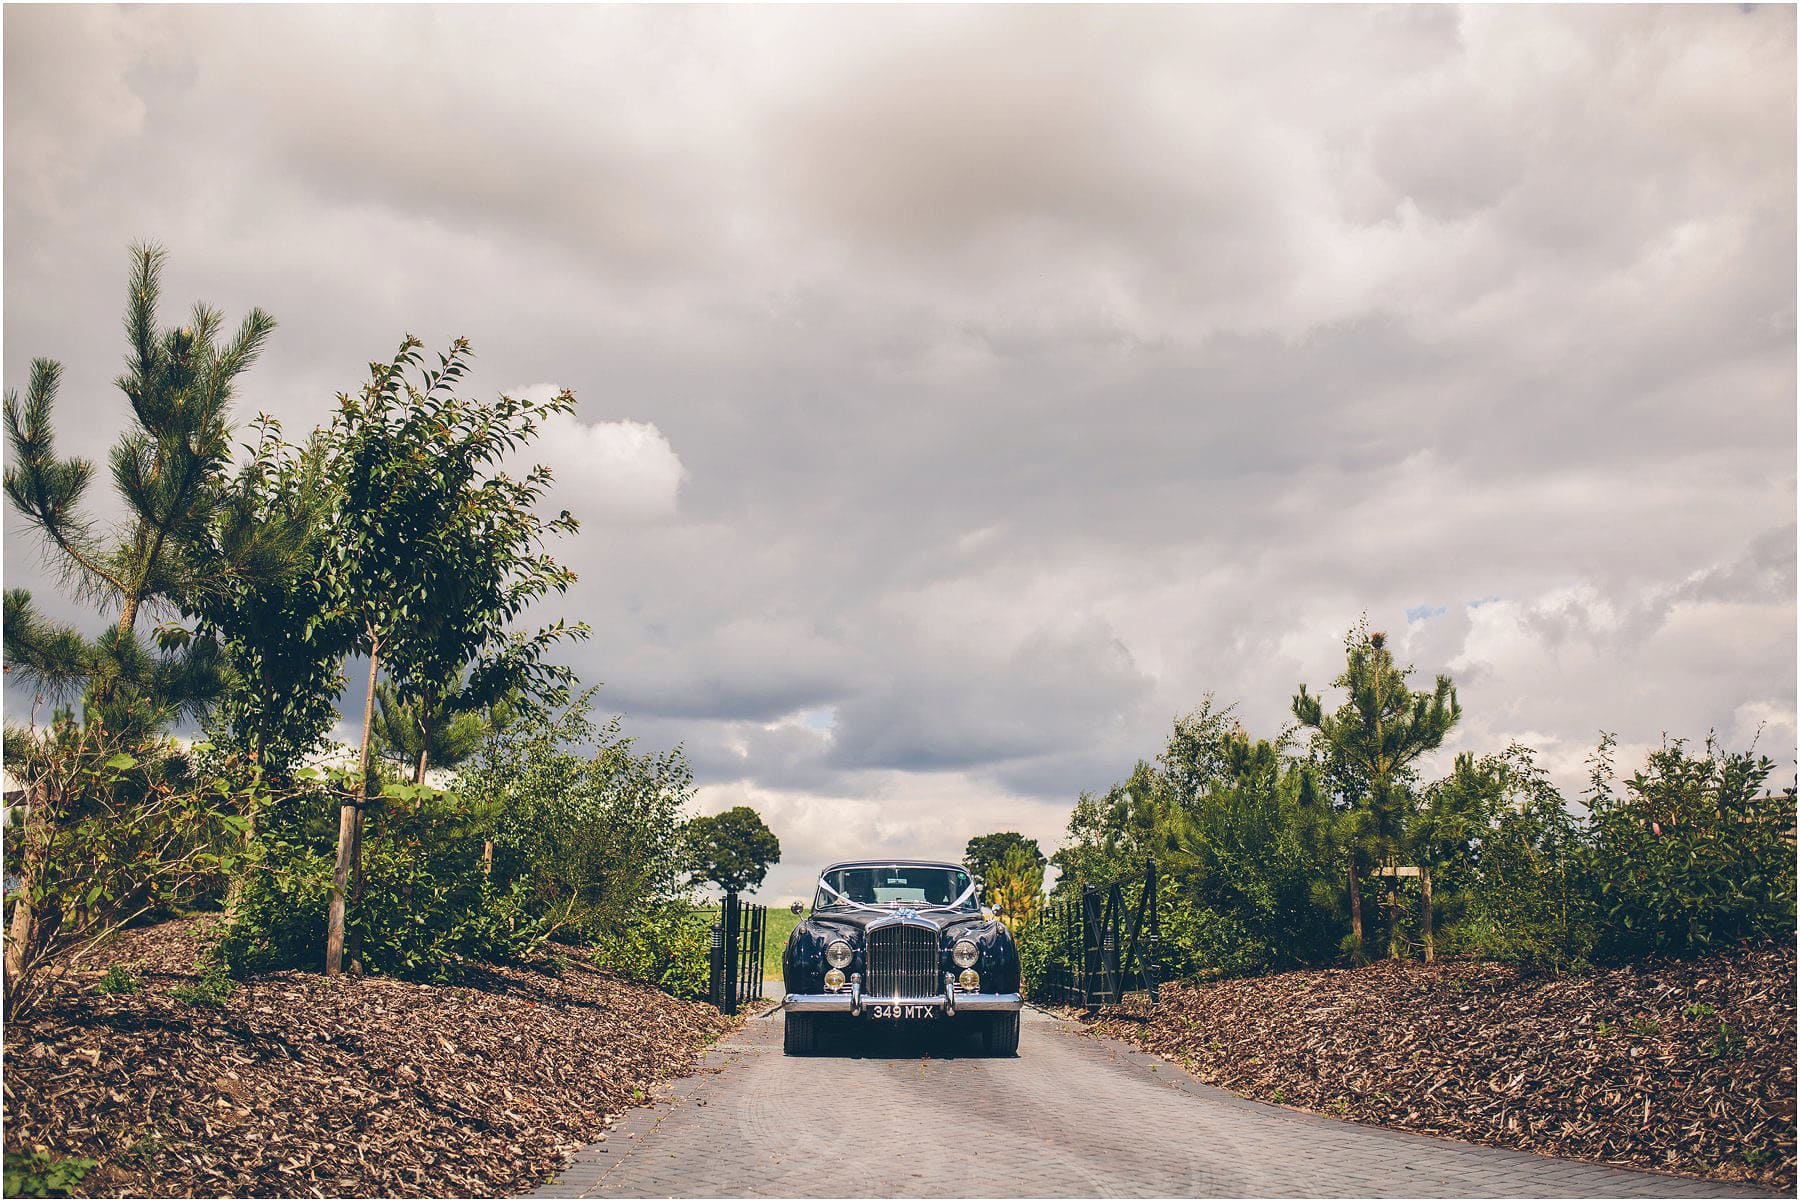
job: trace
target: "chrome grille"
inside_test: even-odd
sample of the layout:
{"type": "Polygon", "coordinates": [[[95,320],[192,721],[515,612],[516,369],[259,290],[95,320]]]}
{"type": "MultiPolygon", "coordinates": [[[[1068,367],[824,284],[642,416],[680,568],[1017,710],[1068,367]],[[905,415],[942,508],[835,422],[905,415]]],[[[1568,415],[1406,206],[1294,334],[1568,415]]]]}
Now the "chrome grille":
{"type": "Polygon", "coordinates": [[[936,931],[908,925],[895,925],[871,931],[868,937],[868,983],[866,994],[871,997],[930,997],[940,995],[943,990],[940,969],[939,939],[936,931]]]}

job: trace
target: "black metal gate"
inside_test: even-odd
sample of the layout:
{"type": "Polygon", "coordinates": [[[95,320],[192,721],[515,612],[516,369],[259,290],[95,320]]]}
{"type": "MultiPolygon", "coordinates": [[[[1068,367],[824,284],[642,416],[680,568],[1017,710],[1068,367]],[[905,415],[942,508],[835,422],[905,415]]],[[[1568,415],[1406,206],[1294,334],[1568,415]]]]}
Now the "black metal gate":
{"type": "Polygon", "coordinates": [[[708,1000],[726,1014],[737,1014],[743,1003],[763,999],[763,967],[766,932],[766,907],[739,901],[736,892],[727,892],[713,928],[708,1000]]]}
{"type": "Polygon", "coordinates": [[[1153,1005],[1158,999],[1157,946],[1160,934],[1156,861],[1150,859],[1141,875],[1105,886],[1084,885],[1078,897],[1044,905],[1026,938],[1037,940],[1044,951],[1038,972],[1026,985],[1033,1000],[1051,1005],[1095,1007],[1122,1001],[1127,993],[1145,992],[1153,1005]]]}

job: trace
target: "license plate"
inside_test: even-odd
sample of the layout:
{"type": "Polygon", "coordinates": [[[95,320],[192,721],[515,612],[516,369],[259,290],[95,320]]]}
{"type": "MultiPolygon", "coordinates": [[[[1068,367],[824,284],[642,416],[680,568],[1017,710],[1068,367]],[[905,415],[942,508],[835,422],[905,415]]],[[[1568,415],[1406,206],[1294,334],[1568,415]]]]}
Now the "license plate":
{"type": "Polygon", "coordinates": [[[885,1005],[877,1004],[870,1007],[872,1017],[879,1019],[927,1019],[936,1017],[939,1012],[939,1006],[926,1004],[912,1005],[885,1005]]]}

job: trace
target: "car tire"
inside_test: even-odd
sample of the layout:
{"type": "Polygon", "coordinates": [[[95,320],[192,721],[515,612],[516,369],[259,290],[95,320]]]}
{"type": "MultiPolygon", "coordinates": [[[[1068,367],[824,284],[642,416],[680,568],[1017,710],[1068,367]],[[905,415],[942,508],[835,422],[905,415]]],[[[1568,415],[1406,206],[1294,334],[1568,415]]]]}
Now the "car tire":
{"type": "Polygon", "coordinates": [[[789,1013],[785,1015],[784,1042],[784,1054],[792,1056],[808,1056],[813,1054],[817,1048],[818,1034],[816,1015],[789,1013]]]}
{"type": "Polygon", "coordinates": [[[989,1016],[983,1035],[984,1051],[988,1056],[1009,1057],[1017,1056],[1020,1033],[1020,1016],[1018,1012],[1009,1012],[989,1016]]]}

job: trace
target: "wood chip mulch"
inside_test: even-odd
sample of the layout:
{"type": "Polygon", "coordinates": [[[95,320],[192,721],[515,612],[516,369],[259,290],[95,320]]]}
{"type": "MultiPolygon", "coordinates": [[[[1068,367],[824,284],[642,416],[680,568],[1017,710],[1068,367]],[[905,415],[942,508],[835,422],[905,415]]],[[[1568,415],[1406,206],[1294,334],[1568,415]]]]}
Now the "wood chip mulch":
{"type": "Polygon", "coordinates": [[[1154,1011],[1137,998],[1101,1011],[1092,1027],[1177,1061],[1205,1081],[1249,1097],[1338,1117],[1540,1153],[1766,1185],[1791,1194],[1795,1185],[1795,948],[1791,945],[1727,953],[1692,962],[1625,967],[1558,979],[1483,962],[1379,963],[1362,969],[1298,972],[1253,979],[1166,986],[1154,1011]]]}
{"type": "Polygon", "coordinates": [[[99,1161],[75,1191],[86,1196],[491,1196],[521,1192],[541,1184],[662,1078],[692,1072],[703,1048],[737,1024],[711,1008],[600,972],[573,956],[558,976],[532,968],[485,969],[473,988],[281,972],[246,982],[216,1010],[174,1000],[169,989],[189,978],[198,941],[192,923],[176,922],[137,933],[96,960],[127,965],[146,982],[138,994],[96,994],[97,971],[69,975],[35,1016],[6,1027],[4,1045],[5,1146],[44,1147],[58,1159],[83,1156],[99,1161]]]}

